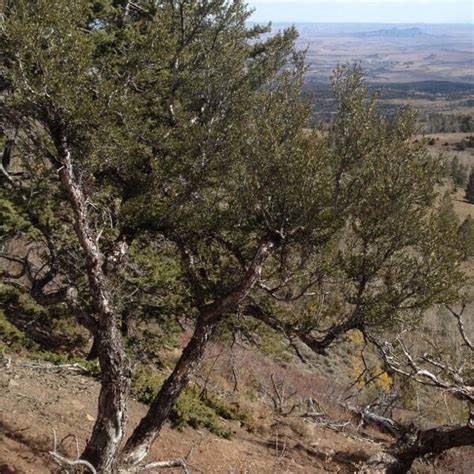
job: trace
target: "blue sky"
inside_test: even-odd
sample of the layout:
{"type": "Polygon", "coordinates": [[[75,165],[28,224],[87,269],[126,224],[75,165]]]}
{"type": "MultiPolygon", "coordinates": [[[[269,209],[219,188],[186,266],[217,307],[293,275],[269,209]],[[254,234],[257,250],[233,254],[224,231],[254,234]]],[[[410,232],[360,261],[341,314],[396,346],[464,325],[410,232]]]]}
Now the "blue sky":
{"type": "Polygon", "coordinates": [[[308,22],[354,22],[397,23],[474,23],[474,1],[468,0],[248,0],[248,4],[256,10],[253,20],[261,22],[271,21],[308,22]]]}

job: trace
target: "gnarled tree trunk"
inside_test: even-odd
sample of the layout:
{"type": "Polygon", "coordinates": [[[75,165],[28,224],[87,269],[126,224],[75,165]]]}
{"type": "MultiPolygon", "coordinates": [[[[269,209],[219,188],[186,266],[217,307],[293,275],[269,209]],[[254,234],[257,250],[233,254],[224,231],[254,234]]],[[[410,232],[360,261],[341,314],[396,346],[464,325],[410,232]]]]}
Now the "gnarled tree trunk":
{"type": "Polygon", "coordinates": [[[123,439],[127,417],[127,409],[130,387],[130,370],[128,358],[124,349],[119,327],[119,320],[114,304],[107,277],[104,272],[104,259],[98,244],[98,240],[91,228],[85,194],[75,174],[70,150],[60,123],[51,123],[50,129],[58,154],[58,173],[74,214],[74,228],[85,257],[89,287],[97,323],[98,356],[101,370],[101,389],[99,397],[98,412],[92,435],[84,451],[82,457],[93,465],[100,472],[113,472],[117,456],[117,451],[123,439]]]}
{"type": "Polygon", "coordinates": [[[387,474],[403,474],[408,472],[415,460],[429,454],[439,454],[445,451],[456,447],[469,446],[474,446],[474,426],[471,424],[461,426],[444,426],[426,430],[420,430],[415,436],[405,440],[400,440],[393,448],[389,450],[389,454],[397,460],[387,467],[387,474]]]}
{"type": "Polygon", "coordinates": [[[225,297],[202,308],[193,336],[184,350],[180,359],[171,374],[165,382],[151,405],[149,410],[145,416],[140,422],[127,442],[121,454],[120,465],[127,467],[137,466],[147,455],[153,442],[159,434],[177,399],[189,382],[191,376],[198,368],[203,358],[207,344],[213,332],[227,313],[233,310],[245,299],[260,277],[264,263],[277,245],[274,239],[263,240],[260,245],[253,260],[239,286],[225,297]]]}
{"type": "Polygon", "coordinates": [[[140,422],[127,442],[122,454],[123,464],[130,466],[137,465],[148,453],[153,442],[159,434],[177,399],[189,382],[190,378],[198,368],[203,358],[207,343],[219,321],[206,322],[200,319],[193,335],[173,371],[164,383],[157,396],[152,403],[146,415],[140,422]]]}

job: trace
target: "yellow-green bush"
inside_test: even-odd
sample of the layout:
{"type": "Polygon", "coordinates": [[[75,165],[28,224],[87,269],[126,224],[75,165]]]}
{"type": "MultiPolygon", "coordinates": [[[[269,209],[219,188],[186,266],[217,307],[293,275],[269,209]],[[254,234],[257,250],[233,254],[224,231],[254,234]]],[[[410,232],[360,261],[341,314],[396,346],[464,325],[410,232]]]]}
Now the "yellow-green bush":
{"type": "Polygon", "coordinates": [[[16,351],[23,349],[34,350],[38,350],[39,346],[35,342],[30,339],[19,329],[8,320],[4,312],[0,309],[0,344],[4,346],[8,346],[11,350],[16,351]]]}
{"type": "MultiPolygon", "coordinates": [[[[250,415],[242,412],[236,407],[230,406],[223,401],[213,396],[202,398],[197,387],[189,386],[180,396],[170,416],[170,420],[173,426],[178,429],[188,426],[195,428],[205,428],[220,437],[229,438],[233,435],[233,431],[222,424],[219,417],[229,420],[239,421],[245,427],[249,430],[253,430],[254,424],[250,415]]],[[[147,404],[151,403],[158,391],[164,381],[164,376],[148,368],[141,366],[136,372],[134,378],[132,391],[137,400],[147,404]]]]}

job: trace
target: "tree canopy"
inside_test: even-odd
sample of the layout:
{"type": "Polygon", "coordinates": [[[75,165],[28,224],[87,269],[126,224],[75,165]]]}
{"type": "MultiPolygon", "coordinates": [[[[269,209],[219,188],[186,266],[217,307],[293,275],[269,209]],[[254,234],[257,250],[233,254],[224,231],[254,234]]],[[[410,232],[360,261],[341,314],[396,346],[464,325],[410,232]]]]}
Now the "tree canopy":
{"type": "Polygon", "coordinates": [[[5,145],[3,152],[0,199],[3,278],[34,298],[39,305],[64,305],[93,336],[101,370],[101,390],[97,422],[82,457],[102,472],[139,466],[168,416],[173,405],[201,361],[209,339],[232,317],[257,319],[292,340],[296,338],[320,353],[347,331],[378,332],[418,318],[431,305],[455,300],[461,283],[456,229],[437,212],[435,188],[443,169],[414,138],[416,128],[413,114],[407,110],[387,119],[378,114],[375,99],[369,96],[360,66],[342,66],[334,73],[333,88],[339,111],[327,136],[309,129],[311,107],[300,96],[305,72],[304,55],[295,50],[296,31],[292,28],[268,36],[269,28],[246,26],[250,14],[244,2],[219,0],[127,1],[7,0],[4,5],[0,40],[2,85],[0,123],[5,145]],[[148,411],[123,447],[131,372],[122,329],[131,318],[155,318],[162,327],[185,314],[192,323],[194,334],[148,411]]]}

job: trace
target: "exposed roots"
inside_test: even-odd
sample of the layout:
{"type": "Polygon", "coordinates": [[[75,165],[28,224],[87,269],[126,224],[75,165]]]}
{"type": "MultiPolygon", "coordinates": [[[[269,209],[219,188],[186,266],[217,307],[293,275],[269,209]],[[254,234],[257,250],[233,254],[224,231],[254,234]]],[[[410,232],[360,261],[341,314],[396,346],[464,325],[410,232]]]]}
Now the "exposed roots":
{"type": "Polygon", "coordinates": [[[140,472],[155,469],[181,468],[185,474],[191,474],[191,471],[188,466],[188,462],[194,452],[196,448],[200,446],[203,440],[203,436],[200,432],[200,440],[193,445],[185,457],[177,459],[165,461],[160,461],[136,466],[132,468],[129,472],[140,472]]]}

